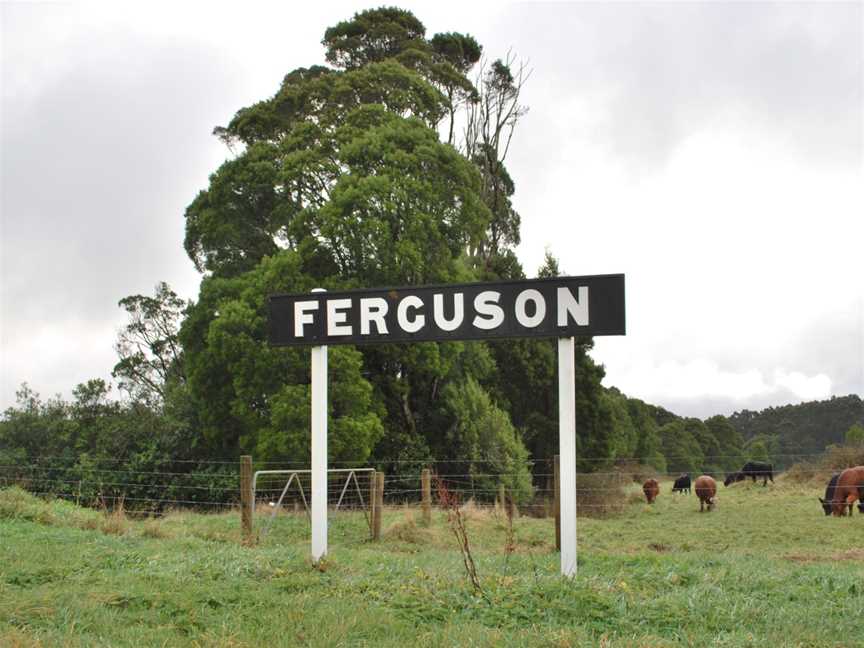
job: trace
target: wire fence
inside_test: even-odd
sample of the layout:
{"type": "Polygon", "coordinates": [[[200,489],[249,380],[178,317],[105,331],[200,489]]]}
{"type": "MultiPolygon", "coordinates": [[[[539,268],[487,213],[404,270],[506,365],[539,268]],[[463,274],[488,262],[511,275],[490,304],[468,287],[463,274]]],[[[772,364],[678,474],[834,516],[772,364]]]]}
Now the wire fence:
{"type": "MultiPolygon", "coordinates": [[[[178,508],[217,512],[235,509],[240,503],[240,461],[221,460],[207,461],[168,460],[143,466],[118,458],[88,462],[85,457],[70,465],[68,457],[42,457],[33,462],[0,464],[0,488],[16,485],[40,497],[55,497],[70,500],[84,506],[112,507],[121,501],[128,513],[157,516],[178,508]]],[[[509,471],[496,471],[490,462],[465,460],[429,461],[391,461],[375,466],[385,473],[384,504],[389,507],[418,505],[424,499],[422,473],[427,468],[433,476],[430,500],[437,505],[436,482],[440,482],[462,503],[472,502],[475,506],[511,506],[519,514],[541,517],[554,516],[556,498],[553,458],[525,463],[509,471]]],[[[640,485],[648,478],[672,481],[682,473],[658,471],[650,466],[638,464],[636,458],[620,458],[611,466],[607,458],[602,468],[577,474],[577,498],[579,514],[602,516],[616,513],[642,498],[640,485]]],[[[307,514],[311,496],[311,479],[308,462],[255,462],[259,474],[254,492],[256,514],[307,514]]],[[[372,492],[373,467],[332,461],[328,484],[328,504],[332,513],[368,510],[372,492]]],[[[800,482],[826,480],[837,470],[824,464],[824,455],[787,454],[783,460],[795,464],[788,473],[800,482]]],[[[725,475],[720,473],[712,475],[720,482],[725,475]]],[[[591,462],[591,458],[580,458],[580,462],[591,462]]],[[[720,462],[731,457],[715,457],[720,462]]]]}

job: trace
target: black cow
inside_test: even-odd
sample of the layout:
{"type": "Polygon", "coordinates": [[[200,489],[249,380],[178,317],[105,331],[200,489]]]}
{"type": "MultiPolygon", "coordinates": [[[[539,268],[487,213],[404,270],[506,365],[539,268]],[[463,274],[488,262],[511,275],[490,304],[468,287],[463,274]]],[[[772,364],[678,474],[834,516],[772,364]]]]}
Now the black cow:
{"type": "Polygon", "coordinates": [[[728,487],[730,484],[735,483],[746,478],[741,472],[732,472],[727,475],[724,481],[724,486],[728,487]]]}
{"type": "Polygon", "coordinates": [[[682,493],[691,493],[691,478],[689,473],[685,473],[675,480],[672,490],[673,493],[677,492],[682,493]]]}
{"type": "MultiPolygon", "coordinates": [[[[830,516],[832,512],[832,506],[837,482],[841,474],[839,473],[833,475],[827,485],[824,499],[818,497],[826,516],[830,516]]],[[[864,512],[863,508],[861,512],[864,512]]],[[[860,509],[860,502],[859,507],[860,509]]]]}
{"type": "Polygon", "coordinates": [[[762,462],[751,461],[746,463],[740,471],[731,473],[724,481],[724,485],[728,486],[732,483],[744,480],[748,477],[752,478],[754,484],[759,477],[763,478],[763,486],[767,486],[767,482],[770,478],[773,484],[773,465],[762,462]]]}

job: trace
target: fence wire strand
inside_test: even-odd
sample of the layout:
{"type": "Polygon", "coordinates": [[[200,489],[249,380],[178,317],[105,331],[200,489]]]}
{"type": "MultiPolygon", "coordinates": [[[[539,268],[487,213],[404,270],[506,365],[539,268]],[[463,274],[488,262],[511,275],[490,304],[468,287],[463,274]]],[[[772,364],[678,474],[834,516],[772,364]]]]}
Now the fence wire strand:
{"type": "MultiPolygon", "coordinates": [[[[158,514],[174,508],[232,510],[240,503],[240,462],[233,460],[172,460],[167,458],[155,464],[166,469],[138,469],[123,459],[100,459],[92,465],[68,465],[69,457],[40,457],[28,463],[0,463],[0,488],[17,484],[37,496],[71,499],[77,502],[122,501],[127,508],[141,514],[158,514]]],[[[499,506],[503,487],[507,497],[515,499],[520,511],[549,515],[555,498],[553,459],[526,462],[523,470],[493,471],[489,462],[457,459],[436,462],[416,460],[387,461],[377,466],[386,468],[384,502],[389,507],[417,506],[422,499],[421,470],[426,469],[463,503],[472,502],[479,506],[499,506]]],[[[578,510],[608,510],[641,499],[641,479],[648,478],[675,480],[681,473],[677,471],[658,471],[646,465],[607,467],[610,460],[579,457],[582,463],[605,462],[603,469],[577,475],[578,510]],[[617,498],[614,506],[607,501],[617,498]]],[[[259,470],[285,470],[285,474],[260,474],[256,485],[255,500],[268,509],[284,493],[281,509],[286,513],[306,507],[311,491],[311,476],[307,473],[294,473],[294,482],[285,490],[291,471],[309,471],[309,461],[273,461],[254,463],[259,470]]],[[[351,511],[369,507],[372,472],[330,473],[327,492],[328,506],[351,511]]],[[[793,467],[800,481],[836,472],[815,463],[824,455],[787,453],[773,457],[810,461],[793,467]]],[[[329,465],[335,469],[344,467],[369,469],[354,462],[333,461],[329,465]]],[[[722,482],[723,474],[714,474],[715,479],[722,482]]],[[[618,458],[621,463],[635,458],[618,458]]],[[[431,500],[437,500],[433,486],[431,500]]],[[[662,490],[667,490],[672,486],[663,484],[662,490]]],[[[725,457],[711,457],[712,462],[725,457]]]]}

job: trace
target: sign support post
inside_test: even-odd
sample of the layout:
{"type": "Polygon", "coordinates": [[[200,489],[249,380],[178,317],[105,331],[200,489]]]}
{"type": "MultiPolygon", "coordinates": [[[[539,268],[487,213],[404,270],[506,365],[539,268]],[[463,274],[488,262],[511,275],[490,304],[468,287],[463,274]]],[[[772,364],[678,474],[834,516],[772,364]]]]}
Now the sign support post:
{"type": "MultiPolygon", "coordinates": [[[[312,346],[311,353],[311,521],[312,530],[311,547],[312,561],[316,564],[327,555],[328,543],[327,497],[328,493],[327,470],[328,458],[327,435],[327,409],[328,363],[327,346],[312,346]]],[[[323,289],[314,289],[313,293],[327,292],[323,289]]]]}
{"type": "Polygon", "coordinates": [[[269,342],[276,346],[311,345],[311,385],[312,559],[316,564],[327,555],[327,426],[327,345],[345,344],[479,340],[503,338],[558,338],[560,491],[559,501],[561,572],[566,578],[577,575],[576,419],[575,412],[575,336],[625,335],[624,274],[442,285],[413,286],[332,292],[319,288],[308,294],[271,295],[269,299],[269,342]]]}
{"type": "Polygon", "coordinates": [[[566,577],[575,577],[577,570],[577,537],[576,464],[575,380],[575,338],[558,338],[559,443],[560,465],[560,546],[561,574],[566,577]]]}

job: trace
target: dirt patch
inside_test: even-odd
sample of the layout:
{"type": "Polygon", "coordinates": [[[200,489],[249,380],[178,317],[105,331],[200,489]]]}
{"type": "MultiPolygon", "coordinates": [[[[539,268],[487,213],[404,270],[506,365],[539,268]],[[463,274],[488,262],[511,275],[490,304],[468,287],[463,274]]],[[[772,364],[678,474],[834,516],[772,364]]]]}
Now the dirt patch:
{"type": "Polygon", "coordinates": [[[864,549],[850,549],[845,551],[829,554],[820,555],[804,554],[788,554],[783,557],[789,560],[796,562],[832,562],[852,560],[859,560],[864,561],[864,549]]]}

